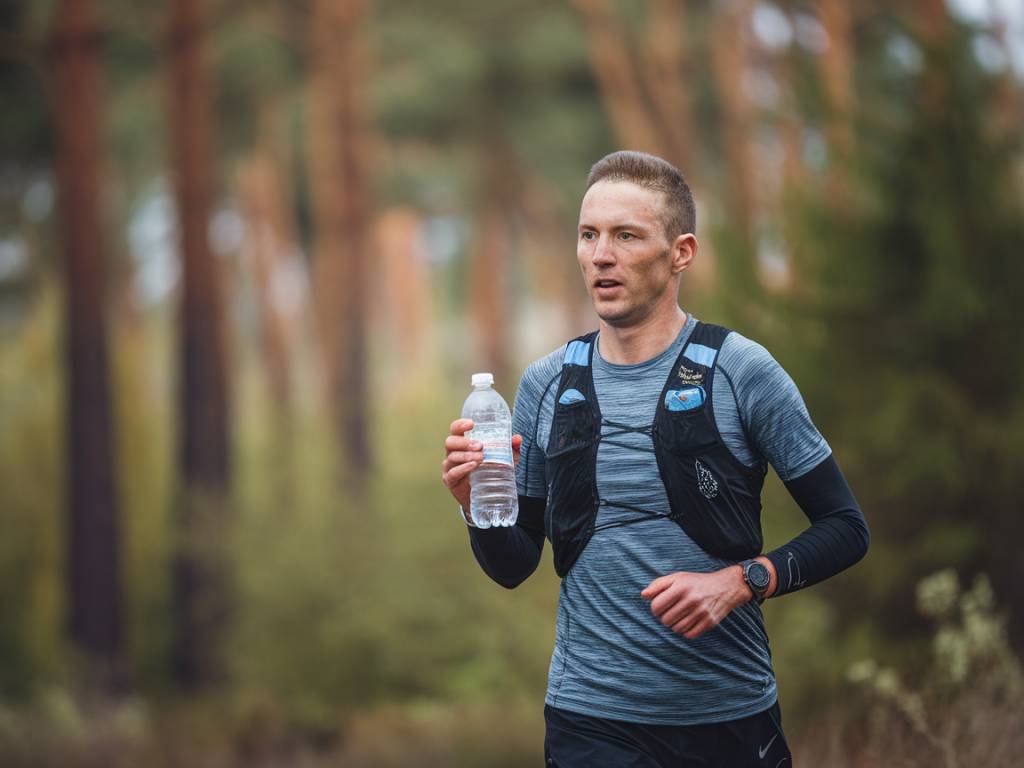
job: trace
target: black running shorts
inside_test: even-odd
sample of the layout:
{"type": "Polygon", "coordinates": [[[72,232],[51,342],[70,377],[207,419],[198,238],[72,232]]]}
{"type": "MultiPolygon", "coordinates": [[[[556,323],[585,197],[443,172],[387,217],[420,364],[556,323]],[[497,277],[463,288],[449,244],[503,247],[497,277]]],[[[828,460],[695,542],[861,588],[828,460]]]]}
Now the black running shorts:
{"type": "Polygon", "coordinates": [[[792,768],[792,757],[782,730],[780,709],[777,703],[763,712],[744,718],[718,723],[687,726],[648,725],[588,716],[546,706],[545,764],[554,768],[763,768],[792,768]]]}

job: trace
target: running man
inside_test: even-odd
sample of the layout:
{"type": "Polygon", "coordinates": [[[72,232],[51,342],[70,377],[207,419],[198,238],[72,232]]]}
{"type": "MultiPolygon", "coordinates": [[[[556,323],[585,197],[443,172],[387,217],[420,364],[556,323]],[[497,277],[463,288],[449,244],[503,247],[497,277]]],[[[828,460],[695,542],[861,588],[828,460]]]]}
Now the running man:
{"type": "Polygon", "coordinates": [[[592,167],[579,216],[577,258],[598,319],[598,330],[565,344],[529,366],[520,381],[513,418],[520,514],[513,528],[475,529],[469,517],[470,472],[483,460],[480,445],[465,436],[473,422],[453,421],[442,466],[443,481],[463,510],[474,555],[484,572],[503,587],[515,588],[537,568],[546,539],[551,542],[555,568],[562,580],[545,707],[547,764],[561,768],[785,767],[792,759],[781,724],[776,684],[762,613],[763,601],[816,584],[862,559],[870,542],[865,519],[827,443],[813,423],[795,383],[764,347],[734,331],[699,320],[678,305],[680,279],[698,253],[693,196],[679,171],[663,159],[637,152],[615,152],[592,167]],[[762,483],[770,463],[810,523],[789,543],[765,554],[760,521],[762,483]]]}

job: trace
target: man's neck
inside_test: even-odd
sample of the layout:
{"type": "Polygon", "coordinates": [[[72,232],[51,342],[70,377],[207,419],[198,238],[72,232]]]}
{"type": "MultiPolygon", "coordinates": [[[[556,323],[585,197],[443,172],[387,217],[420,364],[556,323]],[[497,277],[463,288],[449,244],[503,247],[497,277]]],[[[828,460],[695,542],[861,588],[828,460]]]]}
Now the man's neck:
{"type": "Polygon", "coordinates": [[[637,364],[653,358],[660,354],[672,344],[686,323],[688,318],[686,313],[676,305],[674,313],[664,313],[659,316],[652,316],[640,323],[626,327],[612,326],[602,321],[600,325],[600,334],[599,345],[601,357],[610,364],[627,365],[637,364]]]}

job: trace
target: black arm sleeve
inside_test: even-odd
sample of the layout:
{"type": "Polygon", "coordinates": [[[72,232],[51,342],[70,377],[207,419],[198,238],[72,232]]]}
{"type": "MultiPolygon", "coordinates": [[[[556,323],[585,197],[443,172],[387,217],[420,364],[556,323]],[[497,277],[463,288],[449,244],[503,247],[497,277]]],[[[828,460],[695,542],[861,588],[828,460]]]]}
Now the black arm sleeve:
{"type": "Polygon", "coordinates": [[[472,550],[480,566],[489,577],[503,587],[514,589],[533,573],[539,563],[544,543],[544,514],[547,500],[520,495],[518,499],[519,511],[516,525],[509,527],[497,527],[486,529],[468,527],[472,550]]]}
{"type": "Polygon", "coordinates": [[[775,567],[779,583],[773,596],[782,595],[824,580],[855,564],[866,554],[869,544],[869,533],[867,523],[847,482],[834,458],[830,455],[811,471],[785,484],[792,497],[812,524],[787,544],[766,554],[775,567]]]}

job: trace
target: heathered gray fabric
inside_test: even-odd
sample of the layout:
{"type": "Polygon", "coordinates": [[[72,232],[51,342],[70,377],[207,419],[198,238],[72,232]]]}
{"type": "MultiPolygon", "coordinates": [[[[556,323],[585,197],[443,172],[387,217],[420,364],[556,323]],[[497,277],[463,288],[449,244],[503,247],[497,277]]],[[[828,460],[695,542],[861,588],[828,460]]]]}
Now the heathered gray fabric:
{"type": "MultiPolygon", "coordinates": [[[[757,714],[776,700],[776,685],[760,608],[751,602],[737,609],[715,629],[692,641],[671,632],[655,619],[639,593],[655,578],[676,571],[711,572],[730,564],[705,553],[672,521],[655,519],[597,532],[562,582],[546,704],[588,715],[652,724],[679,725],[724,721],[757,714]]],[[[711,396],[717,425],[728,448],[748,467],[768,461],[785,481],[801,476],[830,455],[830,448],[812,423],[794,382],[763,347],[734,332],[727,338],[717,360],[711,396]]],[[[600,358],[600,339],[593,359],[596,394],[604,419],[638,427],[651,425],[667,374],[697,322],[692,314],[674,343],[659,356],[637,365],[613,365],[600,358]]],[[[520,494],[547,497],[544,460],[565,346],[530,365],[521,381],[514,408],[513,430],[525,437],[517,476],[520,494]]],[[[669,508],[648,435],[630,433],[613,438],[639,450],[601,442],[597,470],[600,497],[611,502],[617,500],[667,515],[669,508]]],[[[599,510],[597,524],[637,516],[636,512],[603,506],[599,510]]]]}

